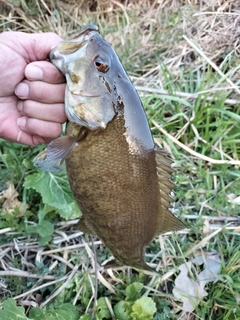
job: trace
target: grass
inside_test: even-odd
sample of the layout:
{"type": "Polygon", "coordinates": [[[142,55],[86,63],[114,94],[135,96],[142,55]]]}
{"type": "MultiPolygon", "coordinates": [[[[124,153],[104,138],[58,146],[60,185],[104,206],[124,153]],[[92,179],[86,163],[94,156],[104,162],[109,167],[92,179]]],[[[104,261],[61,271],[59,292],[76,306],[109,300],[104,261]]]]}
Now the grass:
{"type": "MultiPolygon", "coordinates": [[[[142,310],[135,318],[141,320],[141,315],[151,303],[147,298],[154,302],[156,309],[151,309],[144,319],[220,319],[227,320],[240,319],[239,305],[240,297],[239,213],[240,179],[240,128],[238,46],[234,32],[235,5],[227,7],[216,16],[217,8],[202,1],[202,8],[192,2],[161,1],[157,3],[145,0],[139,6],[136,0],[125,6],[124,2],[97,2],[56,1],[2,1],[1,28],[28,32],[53,31],[64,37],[70,35],[82,25],[91,22],[98,24],[102,33],[114,46],[133,82],[139,90],[156,143],[170,151],[176,170],[173,180],[176,184],[174,213],[185,223],[186,228],[177,234],[171,233],[156,238],[147,248],[146,259],[159,273],[151,275],[128,268],[118,268],[107,272],[101,269],[98,273],[98,306],[95,310],[95,319],[134,319],[131,315],[135,309],[142,310]],[[180,274],[180,267],[191,262],[193,258],[211,256],[218,255],[222,267],[216,279],[205,286],[206,296],[201,298],[192,312],[184,310],[182,301],[176,298],[173,293],[176,279],[180,274]]],[[[61,191],[66,202],[59,204],[69,206],[71,201],[69,185],[62,183],[62,176],[53,177],[59,182],[60,190],[51,190],[49,198],[44,195],[44,184],[48,183],[45,176],[32,166],[32,160],[42,147],[30,148],[0,140],[0,211],[0,250],[1,256],[0,279],[0,300],[2,304],[9,297],[14,298],[29,318],[38,319],[37,314],[41,314],[41,320],[51,311],[53,320],[70,308],[69,319],[89,319],[93,306],[95,279],[92,247],[88,237],[74,229],[78,213],[73,214],[70,221],[69,212],[53,207],[53,195],[61,191]],[[12,184],[14,196],[8,196],[3,192],[9,189],[9,180],[12,184]],[[38,179],[42,184],[37,185],[38,179]]],[[[110,253],[98,239],[94,239],[98,262],[102,263],[110,258],[110,253]]],[[[188,276],[194,281],[205,267],[197,264],[189,268],[188,276]]],[[[6,311],[13,308],[3,304],[6,311]]]]}

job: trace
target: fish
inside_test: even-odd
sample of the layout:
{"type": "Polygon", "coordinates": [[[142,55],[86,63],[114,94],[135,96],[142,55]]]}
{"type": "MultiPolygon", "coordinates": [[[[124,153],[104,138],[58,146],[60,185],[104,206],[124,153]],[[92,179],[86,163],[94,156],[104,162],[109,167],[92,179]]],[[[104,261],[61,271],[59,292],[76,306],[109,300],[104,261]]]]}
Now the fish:
{"type": "Polygon", "coordinates": [[[99,237],[116,259],[104,267],[123,265],[139,269],[152,270],[144,259],[146,247],[157,235],[170,231],[175,231],[185,228],[183,224],[171,211],[173,199],[170,194],[175,185],[171,180],[173,171],[172,162],[167,151],[155,145],[144,109],[139,96],[113,48],[100,34],[97,26],[89,24],[84,27],[71,39],[61,41],[49,54],[50,61],[66,76],[65,111],[68,119],[65,135],[53,140],[44,151],[34,161],[36,166],[49,171],[55,171],[62,166],[65,159],[67,174],[71,189],[82,214],[76,227],[83,232],[99,237]]]}

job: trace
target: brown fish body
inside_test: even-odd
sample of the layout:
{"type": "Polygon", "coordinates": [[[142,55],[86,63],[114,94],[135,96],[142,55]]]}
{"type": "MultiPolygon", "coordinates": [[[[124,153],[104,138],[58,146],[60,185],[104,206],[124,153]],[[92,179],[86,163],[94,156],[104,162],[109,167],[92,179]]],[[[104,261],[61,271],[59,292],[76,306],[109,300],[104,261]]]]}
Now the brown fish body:
{"type": "Polygon", "coordinates": [[[172,230],[177,230],[183,227],[182,223],[168,210],[172,201],[169,195],[174,184],[170,180],[173,169],[165,151],[155,147],[142,103],[112,47],[99,35],[95,26],[86,26],[80,34],[79,38],[62,44],[50,54],[51,61],[66,75],[67,81],[65,104],[66,112],[69,119],[66,131],[66,136],[53,141],[47,148],[47,159],[54,160],[66,156],[66,165],[69,182],[75,198],[82,212],[82,216],[78,224],[79,229],[86,233],[95,234],[101,239],[120,263],[142,269],[150,269],[144,260],[145,248],[157,234],[172,230]]]}
{"type": "MultiPolygon", "coordinates": [[[[66,160],[66,164],[69,181],[76,200],[80,207],[83,214],[83,220],[79,223],[84,231],[84,222],[91,233],[98,235],[116,258],[124,264],[141,268],[145,267],[144,258],[144,248],[152,239],[156,232],[156,225],[159,209],[159,187],[156,166],[155,155],[152,138],[149,136],[149,148],[138,141],[138,149],[136,153],[130,150],[127,142],[124,115],[119,115],[105,129],[98,132],[90,131],[85,139],[73,147],[66,160]]],[[[147,123],[142,123],[142,135],[149,135],[149,130],[147,123]]],[[[71,130],[71,122],[66,132],[71,130]]]]}

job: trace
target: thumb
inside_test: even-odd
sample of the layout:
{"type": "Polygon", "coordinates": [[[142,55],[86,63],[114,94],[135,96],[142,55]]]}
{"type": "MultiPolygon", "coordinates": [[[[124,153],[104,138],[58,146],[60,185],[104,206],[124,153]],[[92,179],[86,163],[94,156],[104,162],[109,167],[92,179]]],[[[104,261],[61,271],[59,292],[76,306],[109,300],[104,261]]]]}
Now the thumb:
{"type": "Polygon", "coordinates": [[[15,52],[22,56],[27,63],[31,62],[36,61],[46,60],[51,49],[55,47],[62,39],[56,34],[51,32],[45,33],[41,33],[29,34],[21,32],[2,32],[0,39],[0,43],[2,42],[10,48],[15,52]]]}
{"type": "Polygon", "coordinates": [[[58,43],[62,40],[57,34],[53,33],[38,33],[34,34],[30,34],[29,36],[29,40],[31,45],[31,50],[28,51],[30,62],[37,61],[46,60],[48,57],[49,53],[54,47],[58,45],[58,43]]]}

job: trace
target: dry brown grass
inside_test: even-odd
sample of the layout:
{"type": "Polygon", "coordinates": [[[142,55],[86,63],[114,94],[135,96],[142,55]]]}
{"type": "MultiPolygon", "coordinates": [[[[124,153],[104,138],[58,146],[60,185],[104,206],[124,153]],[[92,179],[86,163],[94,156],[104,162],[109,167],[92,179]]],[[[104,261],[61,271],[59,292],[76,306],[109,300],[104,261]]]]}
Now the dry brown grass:
{"type": "MultiPolygon", "coordinates": [[[[84,1],[59,1],[57,6],[54,1],[34,0],[35,5],[30,1],[22,1],[16,6],[16,1],[0,0],[1,16],[0,14],[1,28],[5,30],[16,30],[28,32],[38,32],[53,31],[63,37],[67,37],[83,25],[91,21],[97,23],[104,32],[107,39],[116,46],[125,46],[137,29],[139,36],[138,49],[130,54],[133,56],[143,53],[148,56],[150,50],[152,54],[161,47],[159,58],[176,71],[182,65],[193,64],[197,66],[202,64],[201,57],[195,57],[193,48],[182,38],[183,34],[194,40],[207,55],[212,60],[219,66],[223,60],[223,56],[232,53],[238,55],[239,50],[240,19],[239,14],[240,0],[203,0],[199,1],[195,0],[176,1],[172,0],[160,0],[156,1],[148,0],[141,1],[141,6],[138,1],[120,1],[110,0],[96,1],[92,0],[84,1]],[[176,23],[175,30],[170,29],[176,23]],[[160,40],[156,45],[156,38],[160,40]],[[119,28],[113,28],[116,24],[119,28]]],[[[156,68],[156,63],[145,66],[150,70],[156,68]]]]}

